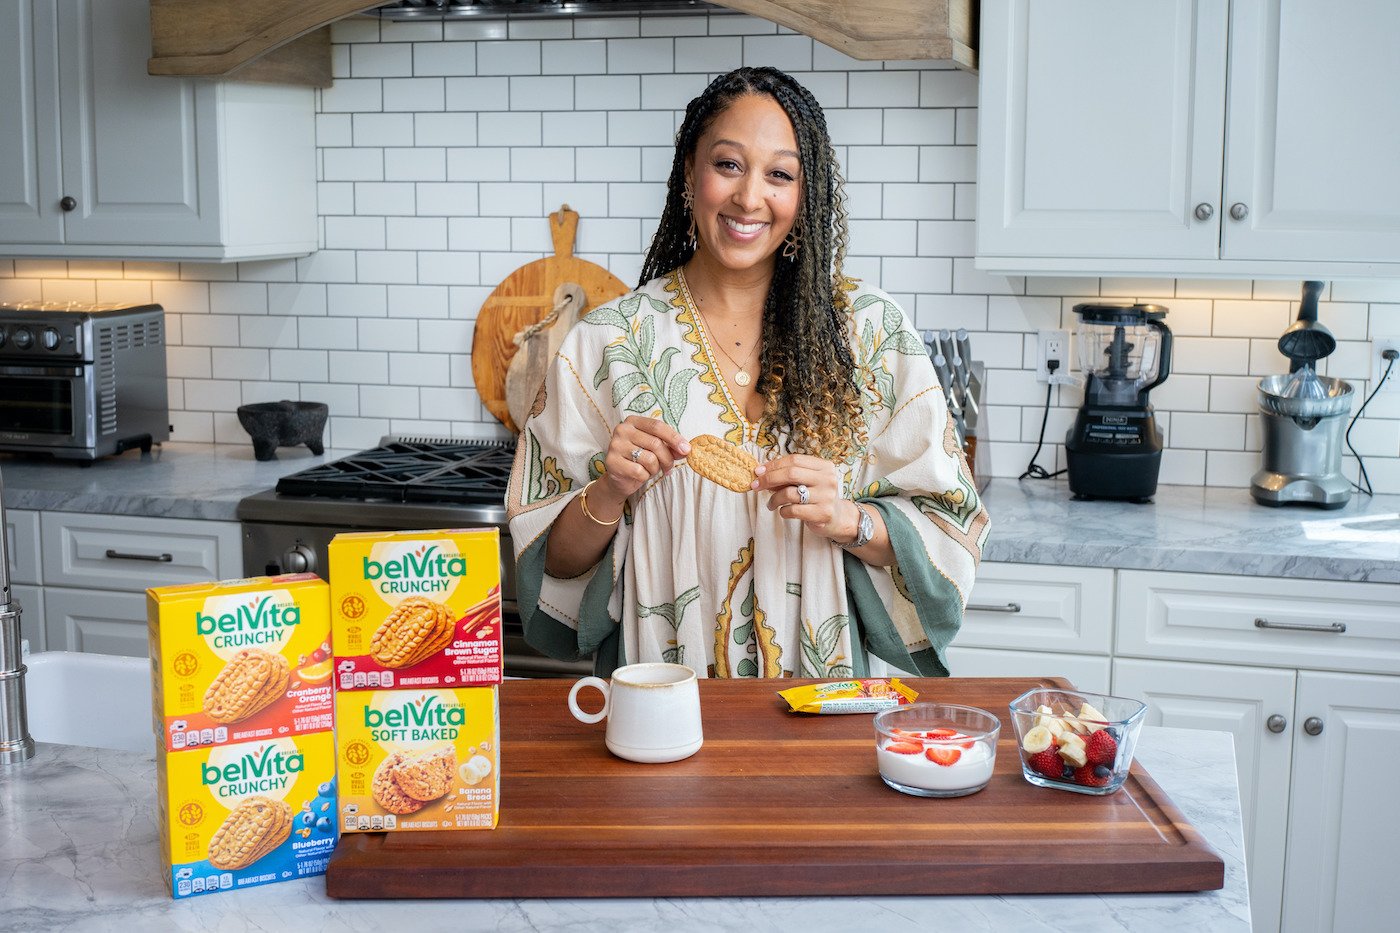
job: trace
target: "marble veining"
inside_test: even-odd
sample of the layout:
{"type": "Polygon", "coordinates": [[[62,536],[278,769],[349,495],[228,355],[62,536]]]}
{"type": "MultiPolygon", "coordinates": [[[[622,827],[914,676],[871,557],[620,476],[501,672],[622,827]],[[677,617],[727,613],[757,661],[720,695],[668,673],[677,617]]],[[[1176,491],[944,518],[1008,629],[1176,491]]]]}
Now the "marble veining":
{"type": "Polygon", "coordinates": [[[905,897],[335,901],[326,897],[323,878],[312,878],[174,902],[164,891],[156,822],[154,761],[148,754],[42,744],[32,762],[0,771],[0,931],[193,930],[346,930],[373,933],[401,929],[497,930],[726,931],[821,929],[947,930],[1046,933],[1074,930],[1152,931],[1170,929],[1232,933],[1251,929],[1233,743],[1228,733],[1145,726],[1137,753],[1138,760],[1223,858],[1226,872],[1223,890],[1187,894],[905,897]]]}
{"type": "MultiPolygon", "coordinates": [[[[1073,500],[1064,481],[1022,481],[993,479],[984,495],[993,523],[984,556],[988,561],[1377,582],[1400,582],[1400,495],[1356,496],[1341,510],[1328,511],[1299,507],[1268,508],[1254,503],[1246,489],[1161,485],[1152,504],[1073,500]]],[[[0,455],[6,508],[233,521],[239,499],[270,488],[284,475],[355,452],[332,449],[319,458],[303,448],[280,448],[274,461],[256,462],[250,446],[170,443],[147,455],[134,451],[84,467],[75,463],[0,455]]]]}

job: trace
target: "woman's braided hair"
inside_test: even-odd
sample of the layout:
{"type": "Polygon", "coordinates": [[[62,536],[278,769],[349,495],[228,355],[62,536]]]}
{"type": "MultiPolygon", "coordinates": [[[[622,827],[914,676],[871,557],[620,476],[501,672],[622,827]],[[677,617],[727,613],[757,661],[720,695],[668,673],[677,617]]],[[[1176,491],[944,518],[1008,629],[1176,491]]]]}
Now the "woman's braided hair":
{"type": "Polygon", "coordinates": [[[788,449],[844,462],[850,460],[866,442],[866,429],[861,390],[855,380],[856,365],[851,348],[849,285],[842,272],[848,241],[844,186],[822,109],[811,93],[784,72],[770,67],[743,67],[717,78],[689,104],[677,136],[665,207],[642,268],[641,285],[685,264],[697,248],[689,233],[690,217],[682,198],[687,159],[695,154],[698,141],[717,116],[742,95],[767,95],[784,109],[794,129],[802,171],[802,197],[795,228],[801,233],[797,256],[777,259],[763,314],[760,376],[756,388],[765,398],[763,427],[788,433],[788,449]]]}

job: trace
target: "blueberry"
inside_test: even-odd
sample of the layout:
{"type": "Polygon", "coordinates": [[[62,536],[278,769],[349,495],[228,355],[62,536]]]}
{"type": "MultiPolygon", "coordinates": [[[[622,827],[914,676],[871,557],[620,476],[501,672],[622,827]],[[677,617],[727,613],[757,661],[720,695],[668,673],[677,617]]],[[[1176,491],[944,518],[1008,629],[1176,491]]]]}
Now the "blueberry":
{"type": "Polygon", "coordinates": [[[1063,767],[1061,777],[1062,780],[1069,781],[1073,779],[1075,769],[1070,764],[1065,764],[1063,767]]]}
{"type": "Polygon", "coordinates": [[[1093,774],[1098,778],[1110,778],[1113,774],[1112,769],[1105,765],[1099,765],[1094,768],[1093,774]]]}
{"type": "Polygon", "coordinates": [[[329,798],[334,795],[335,789],[334,781],[330,781],[322,783],[318,787],[318,793],[320,796],[329,798]]]}
{"type": "Polygon", "coordinates": [[[301,825],[308,827],[313,826],[316,820],[316,816],[314,812],[308,810],[301,813],[298,818],[301,825]]]}
{"type": "Polygon", "coordinates": [[[331,823],[328,817],[323,816],[318,819],[315,824],[316,829],[321,832],[329,832],[331,829],[331,823]]]}

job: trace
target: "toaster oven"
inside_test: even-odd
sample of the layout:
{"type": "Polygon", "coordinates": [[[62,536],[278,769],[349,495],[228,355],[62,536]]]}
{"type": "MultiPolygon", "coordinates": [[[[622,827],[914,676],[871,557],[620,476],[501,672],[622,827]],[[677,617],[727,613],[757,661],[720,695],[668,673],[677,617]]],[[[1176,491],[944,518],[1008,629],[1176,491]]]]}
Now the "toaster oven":
{"type": "Polygon", "coordinates": [[[48,454],[63,458],[90,460],[136,447],[146,450],[170,437],[163,309],[155,304],[84,304],[68,302],[0,303],[0,451],[48,454]]]}

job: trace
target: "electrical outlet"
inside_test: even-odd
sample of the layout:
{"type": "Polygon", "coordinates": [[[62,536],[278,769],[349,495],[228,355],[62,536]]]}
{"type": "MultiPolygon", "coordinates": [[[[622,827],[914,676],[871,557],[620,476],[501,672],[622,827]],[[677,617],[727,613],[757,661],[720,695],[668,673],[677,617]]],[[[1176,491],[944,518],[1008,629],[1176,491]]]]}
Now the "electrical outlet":
{"type": "Polygon", "coordinates": [[[1393,361],[1383,357],[1384,351],[1391,350],[1400,354],[1400,337],[1377,337],[1372,342],[1372,350],[1371,385],[1374,392],[1379,385],[1379,392],[1400,392],[1400,358],[1396,359],[1388,377],[1382,385],[1379,381],[1393,361]]]}
{"type": "Polygon", "coordinates": [[[1070,384],[1074,381],[1071,371],[1069,332],[1065,330],[1041,329],[1038,333],[1036,361],[1036,378],[1039,383],[1070,384]],[[1058,360],[1058,366],[1052,374],[1048,365],[1049,360],[1058,360]]]}

